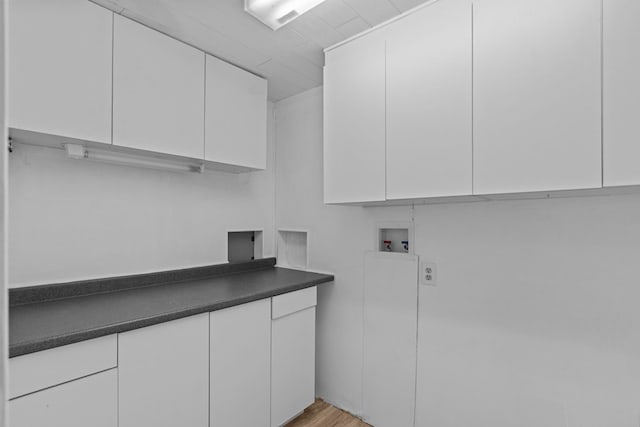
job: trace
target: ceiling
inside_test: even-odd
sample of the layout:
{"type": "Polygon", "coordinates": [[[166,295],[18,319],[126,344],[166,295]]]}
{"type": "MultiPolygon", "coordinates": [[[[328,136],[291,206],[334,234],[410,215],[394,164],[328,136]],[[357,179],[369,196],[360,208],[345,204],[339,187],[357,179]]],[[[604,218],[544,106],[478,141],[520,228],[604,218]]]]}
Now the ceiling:
{"type": "Polygon", "coordinates": [[[91,0],[114,11],[194,46],[211,54],[268,79],[270,100],[277,101],[312,88],[322,85],[323,49],[370,28],[428,0],[328,0],[275,32],[243,11],[243,0],[91,0]]]}

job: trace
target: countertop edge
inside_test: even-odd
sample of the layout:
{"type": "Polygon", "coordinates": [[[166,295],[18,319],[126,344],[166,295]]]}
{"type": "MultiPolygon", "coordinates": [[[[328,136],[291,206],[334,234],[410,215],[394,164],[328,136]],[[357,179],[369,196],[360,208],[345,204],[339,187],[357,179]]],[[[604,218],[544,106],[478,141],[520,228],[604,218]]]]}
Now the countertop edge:
{"type": "Polygon", "coordinates": [[[117,333],[125,332],[195,315],[219,310],[292,292],[334,281],[334,275],[325,275],[323,277],[287,286],[277,289],[216,303],[187,308],[176,312],[163,313],[149,317],[122,322],[88,330],[76,331],[67,334],[45,338],[35,341],[16,343],[9,346],[9,358],[17,357],[71,344],[117,333]]]}

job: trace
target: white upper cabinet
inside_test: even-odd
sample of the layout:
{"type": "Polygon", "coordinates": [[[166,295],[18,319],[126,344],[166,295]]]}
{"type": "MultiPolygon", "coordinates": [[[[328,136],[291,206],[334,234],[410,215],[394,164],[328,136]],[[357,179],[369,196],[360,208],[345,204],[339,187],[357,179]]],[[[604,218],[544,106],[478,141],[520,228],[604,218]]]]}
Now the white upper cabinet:
{"type": "Polygon", "coordinates": [[[11,0],[9,4],[8,91],[8,122],[10,127],[106,143],[111,143],[111,89],[112,31],[113,13],[86,0],[11,0]]]}
{"type": "Polygon", "coordinates": [[[575,189],[601,187],[601,0],[476,0],[474,4],[474,194],[480,194],[575,189]]]}
{"type": "Polygon", "coordinates": [[[204,112],[205,56],[203,52],[116,14],[114,23],[113,94],[113,141],[115,145],[195,158],[204,158],[204,112]]]}
{"type": "Polygon", "coordinates": [[[377,31],[326,53],[324,73],[324,195],[325,203],[360,202],[385,200],[385,41],[383,31],[377,31]]]}
{"type": "Polygon", "coordinates": [[[392,24],[388,30],[387,51],[387,199],[395,199],[463,195],[470,195],[472,190],[472,8],[470,0],[448,0],[434,3],[392,24]]]}
{"type": "Polygon", "coordinates": [[[267,105],[267,81],[261,78],[218,59],[208,55],[206,55],[206,106],[205,129],[205,160],[213,161],[256,169],[266,169],[267,105]]]}
{"type": "Polygon", "coordinates": [[[640,43],[640,26],[638,20],[640,16],[640,3],[636,0],[604,0],[604,111],[603,174],[604,186],[640,185],[640,129],[637,124],[640,119],[640,43]]]}

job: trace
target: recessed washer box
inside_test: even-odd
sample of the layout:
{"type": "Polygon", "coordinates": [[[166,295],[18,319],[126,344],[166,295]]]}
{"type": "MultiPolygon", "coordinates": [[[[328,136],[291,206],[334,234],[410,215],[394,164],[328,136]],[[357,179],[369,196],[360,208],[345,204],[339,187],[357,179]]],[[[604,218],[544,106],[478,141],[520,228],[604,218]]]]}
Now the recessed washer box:
{"type": "Polygon", "coordinates": [[[379,223],[376,228],[376,250],[380,252],[401,253],[412,254],[414,253],[413,242],[413,224],[410,222],[386,222],[384,223],[379,223]]]}

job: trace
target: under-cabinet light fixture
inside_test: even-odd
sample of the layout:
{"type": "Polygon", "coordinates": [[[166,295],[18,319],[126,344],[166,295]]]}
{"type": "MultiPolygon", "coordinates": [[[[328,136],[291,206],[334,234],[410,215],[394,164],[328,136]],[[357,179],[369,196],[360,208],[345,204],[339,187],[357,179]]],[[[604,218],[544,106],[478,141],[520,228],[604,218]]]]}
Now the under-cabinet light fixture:
{"type": "Polygon", "coordinates": [[[115,151],[108,151],[92,147],[88,147],[78,144],[65,144],[65,149],[68,157],[74,159],[83,159],[115,164],[129,166],[139,167],[178,172],[193,172],[202,173],[204,170],[204,165],[195,163],[182,163],[164,159],[144,157],[139,155],[115,151]]]}
{"type": "Polygon", "coordinates": [[[245,11],[268,26],[274,31],[298,17],[326,0],[245,0],[245,11]]]}

